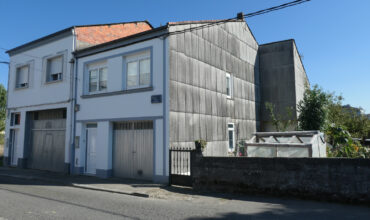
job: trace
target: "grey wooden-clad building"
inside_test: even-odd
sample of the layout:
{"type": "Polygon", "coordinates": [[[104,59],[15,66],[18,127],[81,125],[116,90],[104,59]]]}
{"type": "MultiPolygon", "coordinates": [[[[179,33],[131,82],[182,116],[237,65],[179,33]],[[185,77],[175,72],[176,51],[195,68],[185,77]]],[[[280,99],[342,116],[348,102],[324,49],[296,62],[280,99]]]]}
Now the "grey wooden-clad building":
{"type": "Polygon", "coordinates": [[[206,155],[225,155],[234,150],[236,141],[250,138],[251,134],[259,129],[260,84],[259,80],[258,49],[258,44],[245,21],[241,19],[220,24],[215,21],[193,22],[181,22],[169,23],[169,31],[175,33],[169,36],[170,78],[170,143],[171,147],[194,147],[194,140],[202,139],[207,141],[206,155]],[[178,31],[194,28],[193,30],[182,33],[178,31]],[[211,25],[206,28],[196,28],[207,24],[211,25]]]}

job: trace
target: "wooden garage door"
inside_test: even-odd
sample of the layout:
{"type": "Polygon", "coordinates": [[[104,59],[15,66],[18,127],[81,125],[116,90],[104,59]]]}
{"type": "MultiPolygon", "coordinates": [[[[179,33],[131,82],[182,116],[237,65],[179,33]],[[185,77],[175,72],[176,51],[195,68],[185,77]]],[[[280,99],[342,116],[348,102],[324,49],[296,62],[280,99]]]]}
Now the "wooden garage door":
{"type": "Polygon", "coordinates": [[[113,157],[113,175],[117,177],[137,179],[152,180],[153,172],[153,121],[141,121],[139,122],[122,122],[114,124],[113,157]]]}
{"type": "Polygon", "coordinates": [[[64,171],[65,140],[66,126],[66,120],[64,117],[65,113],[61,110],[52,110],[50,111],[35,112],[31,121],[31,147],[30,156],[28,160],[28,167],[32,169],[36,169],[60,172],[64,171]]]}

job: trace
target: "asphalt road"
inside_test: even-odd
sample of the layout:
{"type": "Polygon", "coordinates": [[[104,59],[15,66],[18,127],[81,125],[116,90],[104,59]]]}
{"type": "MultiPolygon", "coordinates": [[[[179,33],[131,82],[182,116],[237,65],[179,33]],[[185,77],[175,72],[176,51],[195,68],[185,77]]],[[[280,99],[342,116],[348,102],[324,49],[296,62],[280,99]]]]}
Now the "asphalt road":
{"type": "Polygon", "coordinates": [[[160,199],[138,197],[112,193],[81,189],[65,186],[60,186],[27,180],[0,177],[0,219],[124,219],[246,219],[366,219],[370,219],[370,207],[357,206],[298,200],[262,197],[240,196],[228,196],[222,199],[220,194],[212,197],[206,196],[182,197],[182,196],[160,199]]]}

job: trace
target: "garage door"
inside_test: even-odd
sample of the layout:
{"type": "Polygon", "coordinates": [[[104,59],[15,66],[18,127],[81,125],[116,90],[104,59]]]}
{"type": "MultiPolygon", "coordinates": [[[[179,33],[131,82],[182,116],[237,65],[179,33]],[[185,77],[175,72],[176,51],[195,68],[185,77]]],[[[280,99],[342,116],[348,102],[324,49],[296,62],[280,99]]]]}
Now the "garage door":
{"type": "Polygon", "coordinates": [[[113,157],[113,175],[116,177],[148,180],[152,180],[153,172],[153,121],[141,121],[139,122],[122,122],[114,124],[113,157]]]}
{"type": "Polygon", "coordinates": [[[32,169],[36,169],[60,172],[64,171],[65,140],[66,125],[65,110],[61,109],[59,110],[41,111],[32,113],[31,126],[31,144],[30,155],[28,161],[28,167],[32,169]]]}

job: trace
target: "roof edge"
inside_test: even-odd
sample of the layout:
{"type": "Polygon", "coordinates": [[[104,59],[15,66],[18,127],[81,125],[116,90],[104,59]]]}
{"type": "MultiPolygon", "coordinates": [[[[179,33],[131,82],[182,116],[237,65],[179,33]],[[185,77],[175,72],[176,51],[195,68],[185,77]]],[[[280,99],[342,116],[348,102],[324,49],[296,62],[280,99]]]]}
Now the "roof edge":
{"type": "Polygon", "coordinates": [[[32,45],[33,45],[51,38],[56,37],[59,35],[61,35],[70,32],[71,36],[72,35],[72,31],[71,30],[75,27],[73,26],[66,28],[48,35],[45,36],[32,41],[21,45],[11,49],[7,50],[6,53],[8,53],[10,55],[15,55],[11,53],[14,53],[19,50],[23,49],[27,47],[31,47],[32,49],[32,45]]]}
{"type": "Polygon", "coordinates": [[[31,49],[35,47],[34,45],[41,42],[58,36],[62,34],[68,33],[70,31],[71,35],[72,34],[71,30],[77,27],[91,27],[95,26],[112,25],[124,24],[137,23],[144,23],[148,24],[153,30],[153,26],[152,26],[149,21],[145,20],[141,21],[135,21],[123,22],[111,23],[97,24],[83,25],[79,25],[71,26],[69,27],[53,33],[37,39],[26,43],[11,49],[7,50],[6,53],[7,53],[11,56],[16,54],[18,50],[20,50],[30,47],[29,49],[31,49]]]}
{"type": "Polygon", "coordinates": [[[292,38],[290,39],[282,40],[266,43],[258,45],[261,46],[265,46],[273,44],[281,43],[291,41],[295,42],[296,41],[292,38]]]}
{"type": "Polygon", "coordinates": [[[148,20],[138,20],[140,21],[135,21],[121,22],[105,23],[100,24],[96,24],[80,25],[76,25],[73,27],[91,27],[96,26],[113,25],[125,24],[136,23],[144,23],[148,24],[152,29],[153,27],[148,20]]]}

